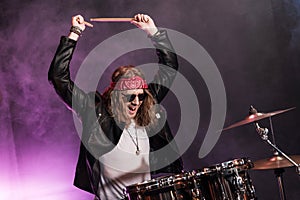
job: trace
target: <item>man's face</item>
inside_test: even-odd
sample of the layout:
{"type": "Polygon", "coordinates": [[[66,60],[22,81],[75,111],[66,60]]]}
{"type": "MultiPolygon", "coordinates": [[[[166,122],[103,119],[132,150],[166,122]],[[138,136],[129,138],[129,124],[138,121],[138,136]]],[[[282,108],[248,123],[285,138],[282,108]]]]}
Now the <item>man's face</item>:
{"type": "Polygon", "coordinates": [[[143,102],[144,99],[146,94],[145,94],[143,89],[135,89],[133,90],[129,90],[121,91],[121,96],[125,105],[125,110],[127,115],[129,119],[133,119],[136,115],[139,108],[143,102]]]}

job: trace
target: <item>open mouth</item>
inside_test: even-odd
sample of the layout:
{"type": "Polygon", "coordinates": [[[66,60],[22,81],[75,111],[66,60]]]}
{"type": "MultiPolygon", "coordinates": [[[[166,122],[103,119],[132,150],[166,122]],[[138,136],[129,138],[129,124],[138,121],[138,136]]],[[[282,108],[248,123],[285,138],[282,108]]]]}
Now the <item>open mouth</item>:
{"type": "Polygon", "coordinates": [[[129,105],[128,108],[130,114],[134,114],[136,111],[138,107],[136,106],[129,105]]]}

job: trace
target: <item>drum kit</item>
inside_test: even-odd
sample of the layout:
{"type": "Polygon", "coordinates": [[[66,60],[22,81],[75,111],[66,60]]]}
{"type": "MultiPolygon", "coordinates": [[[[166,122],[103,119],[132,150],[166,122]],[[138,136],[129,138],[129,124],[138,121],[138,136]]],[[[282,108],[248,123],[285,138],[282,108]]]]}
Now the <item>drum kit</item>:
{"type": "Polygon", "coordinates": [[[217,164],[201,169],[185,172],[176,175],[166,176],[135,184],[127,186],[124,190],[124,195],[126,200],[253,200],[257,199],[254,186],[248,172],[250,170],[274,170],[278,182],[280,197],[281,200],[286,200],[282,176],[285,168],[295,166],[299,176],[300,174],[300,155],[288,156],[283,152],[274,144],[268,139],[268,129],[259,127],[258,121],[264,119],[269,118],[273,137],[273,141],[275,144],[275,140],[272,127],[271,117],[294,109],[296,108],[291,108],[268,113],[260,113],[251,105],[249,112],[250,115],[244,119],[221,130],[223,131],[244,125],[254,123],[257,132],[264,141],[274,149],[274,156],[270,158],[260,160],[253,162],[248,158],[244,158],[236,159],[217,164]]]}

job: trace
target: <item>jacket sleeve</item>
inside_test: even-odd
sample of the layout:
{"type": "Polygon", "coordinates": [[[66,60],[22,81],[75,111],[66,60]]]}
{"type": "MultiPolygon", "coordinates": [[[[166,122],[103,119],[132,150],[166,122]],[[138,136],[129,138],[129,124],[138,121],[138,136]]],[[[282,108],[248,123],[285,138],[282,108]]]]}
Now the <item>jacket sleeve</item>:
{"type": "Polygon", "coordinates": [[[69,37],[62,36],[54,57],[51,63],[50,68],[48,72],[48,78],[49,82],[53,85],[56,92],[68,107],[74,111],[75,111],[79,116],[86,106],[88,101],[88,95],[76,86],[70,77],[70,72],[69,68],[73,53],[76,46],[76,41],[68,38],[69,37]]]}
{"type": "Polygon", "coordinates": [[[153,80],[149,85],[150,90],[152,94],[156,99],[158,103],[160,103],[166,95],[170,88],[176,76],[177,71],[178,69],[178,65],[177,56],[174,51],[172,44],[171,44],[166,31],[165,30],[161,30],[149,38],[152,40],[153,44],[156,48],[156,53],[158,57],[159,69],[153,80]]]}

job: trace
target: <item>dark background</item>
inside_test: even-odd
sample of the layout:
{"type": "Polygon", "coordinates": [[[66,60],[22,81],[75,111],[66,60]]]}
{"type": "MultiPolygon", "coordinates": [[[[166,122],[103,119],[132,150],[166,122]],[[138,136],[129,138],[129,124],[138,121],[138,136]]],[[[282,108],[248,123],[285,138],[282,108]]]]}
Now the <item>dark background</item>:
{"type": "MultiPolygon", "coordinates": [[[[260,112],[268,112],[293,107],[298,107],[291,111],[272,118],[273,126],[277,145],[288,155],[300,155],[299,115],[300,101],[299,89],[300,27],[299,21],[300,7],[300,0],[229,0],[225,1],[209,0],[164,1],[154,0],[116,0],[80,1],[76,0],[30,1],[5,0],[0,3],[1,52],[0,77],[0,199],[38,199],[73,200],[94,199],[90,195],[73,187],[72,182],[79,145],[79,137],[75,129],[71,112],[64,106],[47,81],[47,71],[59,41],[60,36],[68,33],[72,16],[79,13],[88,19],[92,17],[130,17],[137,13],[147,13],[154,19],[157,25],[184,33],[195,40],[205,48],[216,64],[224,81],[227,98],[227,111],[225,121],[225,127],[246,117],[250,105],[254,105],[260,112]]],[[[272,149],[260,139],[251,124],[224,131],[213,149],[206,157],[199,159],[198,154],[210,120],[210,97],[203,79],[187,61],[180,57],[181,73],[189,80],[197,95],[201,113],[201,120],[193,123],[199,123],[199,130],[195,139],[183,156],[186,170],[198,169],[237,158],[248,157],[253,161],[272,157],[272,149]]],[[[133,28],[131,24],[123,23],[114,24],[104,23],[94,23],[95,27],[91,29],[87,28],[79,42],[72,63],[72,76],[89,52],[102,41],[120,32],[133,28]]],[[[258,199],[269,200],[280,199],[277,182],[273,170],[258,171],[250,170],[250,176],[255,186],[258,199]]],[[[300,198],[300,180],[294,167],[285,169],[284,182],[287,199],[295,200],[300,198]]],[[[179,108],[178,102],[172,101],[175,96],[171,93],[162,103],[170,113],[168,118],[175,133],[181,118],[174,114],[179,108]]],[[[114,63],[115,67],[123,63],[139,64],[144,60],[148,61],[148,57],[143,57],[137,52],[121,58],[114,63]]],[[[109,77],[105,77],[99,90],[103,90],[108,83],[109,77]]],[[[268,120],[261,120],[261,124],[269,128],[268,120]]]]}

